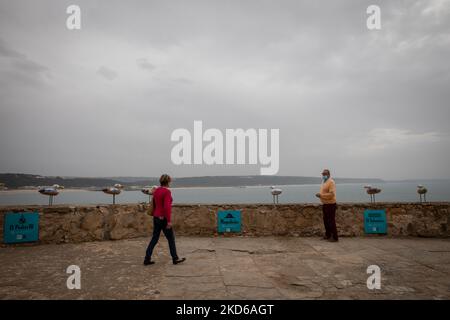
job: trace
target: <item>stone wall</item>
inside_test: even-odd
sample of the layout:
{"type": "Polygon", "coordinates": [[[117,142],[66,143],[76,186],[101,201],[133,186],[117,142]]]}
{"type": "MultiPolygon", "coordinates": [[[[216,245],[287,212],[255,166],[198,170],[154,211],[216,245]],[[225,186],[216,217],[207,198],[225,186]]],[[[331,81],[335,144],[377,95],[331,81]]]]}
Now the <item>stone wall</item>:
{"type": "MultiPolygon", "coordinates": [[[[3,219],[6,212],[38,211],[40,215],[39,238],[41,243],[59,243],[125,239],[146,236],[150,236],[152,228],[152,219],[148,214],[148,204],[125,204],[124,205],[72,206],[0,206],[0,238],[3,242],[3,219]]],[[[316,204],[285,204],[276,206],[264,204],[245,204],[241,205],[174,205],[173,210],[173,224],[177,235],[217,236],[217,219],[216,214],[218,210],[242,210],[242,235],[257,236],[319,236],[323,234],[323,228],[321,206],[316,204]]],[[[339,233],[343,236],[364,236],[363,223],[363,209],[386,209],[388,224],[388,236],[450,237],[450,203],[429,203],[425,204],[407,203],[349,204],[339,204],[336,217],[339,233]]]]}

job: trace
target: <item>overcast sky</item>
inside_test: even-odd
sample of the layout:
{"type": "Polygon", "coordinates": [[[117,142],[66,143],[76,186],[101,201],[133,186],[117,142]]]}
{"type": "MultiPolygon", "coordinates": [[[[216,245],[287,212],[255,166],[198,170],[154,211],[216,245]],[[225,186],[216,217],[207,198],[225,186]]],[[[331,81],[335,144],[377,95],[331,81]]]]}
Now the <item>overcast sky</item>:
{"type": "Polygon", "coordinates": [[[377,177],[387,179],[430,178],[450,178],[450,0],[396,1],[299,1],[231,0],[179,1],[44,1],[0,0],[0,172],[19,172],[49,175],[96,176],[157,176],[164,172],[177,176],[259,174],[260,165],[196,166],[177,166],[171,163],[170,154],[175,143],[170,141],[171,132],[179,127],[193,130],[193,120],[202,120],[204,128],[276,128],[280,129],[280,175],[320,176],[321,169],[328,166],[336,177],[377,177]],[[66,28],[66,7],[74,3],[81,7],[82,30],[71,31],[66,28]],[[382,30],[368,30],[366,9],[371,3],[381,6],[382,30]]]}

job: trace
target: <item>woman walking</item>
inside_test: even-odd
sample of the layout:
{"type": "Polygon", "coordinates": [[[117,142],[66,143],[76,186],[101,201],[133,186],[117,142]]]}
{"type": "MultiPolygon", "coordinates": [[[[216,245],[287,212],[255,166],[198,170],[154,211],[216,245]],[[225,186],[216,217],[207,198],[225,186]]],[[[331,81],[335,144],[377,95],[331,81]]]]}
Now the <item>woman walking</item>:
{"type": "Polygon", "coordinates": [[[186,258],[179,258],[177,254],[175,242],[175,238],[172,226],[171,217],[172,200],[171,191],[168,189],[172,178],[168,174],[163,174],[160,178],[160,187],[155,190],[153,194],[153,199],[152,203],[153,207],[153,222],[154,224],[153,235],[147,249],[144,261],[144,265],[150,265],[155,263],[151,259],[154,248],[158,242],[162,230],[168,241],[171,257],[172,255],[173,264],[178,264],[184,262],[186,258]]]}

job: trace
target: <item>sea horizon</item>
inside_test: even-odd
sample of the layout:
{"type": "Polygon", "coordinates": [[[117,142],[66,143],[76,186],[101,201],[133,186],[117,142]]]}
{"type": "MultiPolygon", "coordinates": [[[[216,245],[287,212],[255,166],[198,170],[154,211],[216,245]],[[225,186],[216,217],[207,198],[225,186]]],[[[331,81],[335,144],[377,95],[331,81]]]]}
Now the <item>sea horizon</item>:
{"type": "MultiPolygon", "coordinates": [[[[249,204],[254,203],[269,204],[274,202],[270,190],[271,185],[259,186],[223,186],[177,187],[171,188],[174,204],[249,204]]],[[[387,182],[377,183],[376,187],[381,189],[380,193],[376,195],[377,202],[419,202],[419,196],[417,192],[417,185],[425,182],[423,179],[405,182],[387,182]]],[[[59,195],[54,197],[54,205],[59,204],[77,205],[86,204],[95,204],[99,205],[112,203],[112,196],[104,193],[100,190],[90,190],[83,188],[69,188],[60,190],[59,195]]],[[[280,204],[307,203],[319,203],[315,195],[319,190],[320,184],[313,184],[289,185],[274,185],[283,191],[279,197],[280,204]]],[[[48,197],[39,193],[36,188],[32,189],[4,190],[0,192],[0,205],[47,205],[48,197]]],[[[362,182],[356,183],[337,183],[337,202],[365,203],[370,201],[362,182]]],[[[425,186],[428,190],[427,202],[443,202],[450,201],[450,180],[429,181],[425,186]]],[[[126,189],[116,196],[116,204],[140,203],[149,201],[150,197],[137,188],[132,190],[126,189]]]]}

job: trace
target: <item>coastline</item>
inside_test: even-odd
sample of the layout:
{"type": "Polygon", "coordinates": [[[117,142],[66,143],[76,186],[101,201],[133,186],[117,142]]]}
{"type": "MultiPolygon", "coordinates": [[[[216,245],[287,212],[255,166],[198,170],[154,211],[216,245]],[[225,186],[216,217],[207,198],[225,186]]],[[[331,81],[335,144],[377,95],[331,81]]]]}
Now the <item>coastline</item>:
{"type": "MultiPolygon", "coordinates": [[[[38,192],[39,189],[37,188],[35,189],[14,189],[0,190],[0,194],[3,193],[7,194],[8,193],[31,193],[38,192]]],[[[65,189],[61,189],[60,192],[70,192],[89,191],[98,191],[96,190],[79,188],[69,188],[65,189]]]]}
{"type": "MultiPolygon", "coordinates": [[[[319,186],[321,184],[310,183],[306,184],[270,184],[266,185],[232,186],[190,186],[174,187],[170,187],[170,189],[177,190],[182,190],[186,189],[193,190],[197,189],[201,190],[210,189],[223,189],[246,188],[270,188],[271,186],[284,187],[319,186]]],[[[73,188],[61,189],[61,192],[72,191],[101,191],[101,187],[96,187],[96,189],[82,188],[73,188]]],[[[38,188],[34,189],[14,189],[0,190],[0,192],[31,192],[38,191],[38,188]]],[[[142,187],[136,188],[126,188],[122,191],[141,191],[142,187]]],[[[343,183],[339,183],[339,185],[359,185],[362,183],[350,183],[347,182],[343,183]]]]}

